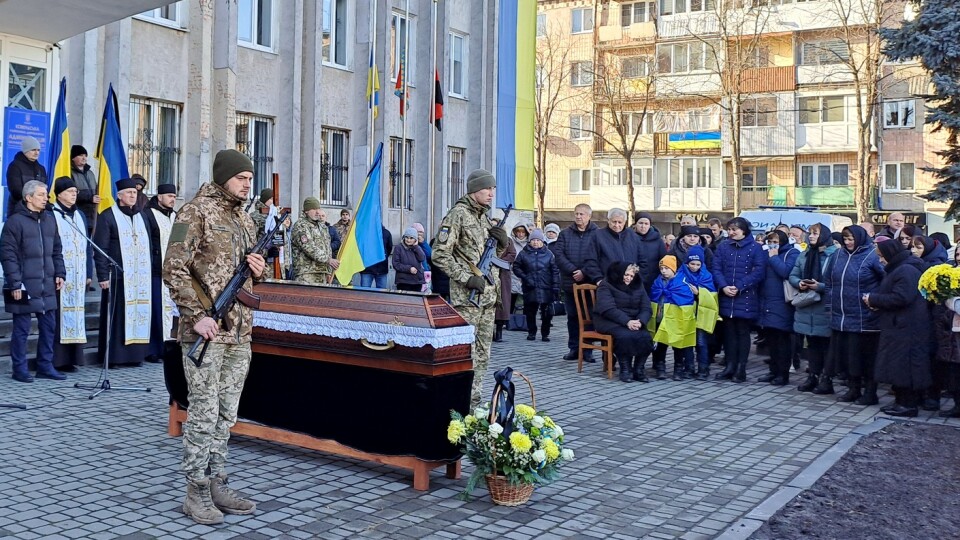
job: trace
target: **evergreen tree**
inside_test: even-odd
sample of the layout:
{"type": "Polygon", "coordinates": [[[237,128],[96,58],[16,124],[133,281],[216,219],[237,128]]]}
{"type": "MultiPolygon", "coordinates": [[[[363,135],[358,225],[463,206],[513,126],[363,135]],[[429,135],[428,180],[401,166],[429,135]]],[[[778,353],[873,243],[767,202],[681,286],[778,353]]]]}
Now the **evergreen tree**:
{"type": "Polygon", "coordinates": [[[940,168],[924,168],[939,179],[932,192],[922,196],[929,200],[950,202],[946,218],[960,219],[960,2],[956,0],[912,0],[917,10],[917,16],[896,29],[888,29],[881,32],[886,41],[885,53],[893,60],[919,59],[924,67],[930,72],[933,94],[926,96],[928,111],[926,120],[935,126],[934,131],[945,130],[947,134],[947,148],[937,152],[945,161],[945,166],[940,168]]]}

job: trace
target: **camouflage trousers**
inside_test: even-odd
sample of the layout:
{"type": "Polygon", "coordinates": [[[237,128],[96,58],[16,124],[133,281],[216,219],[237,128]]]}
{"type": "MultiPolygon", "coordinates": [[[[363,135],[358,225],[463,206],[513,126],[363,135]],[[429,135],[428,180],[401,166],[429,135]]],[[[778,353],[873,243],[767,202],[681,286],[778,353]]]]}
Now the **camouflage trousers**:
{"type": "Polygon", "coordinates": [[[474,375],[471,397],[471,410],[475,409],[480,403],[484,402],[482,391],[482,384],[490,359],[490,349],[493,336],[496,305],[492,304],[478,308],[470,304],[455,307],[458,313],[469,323],[475,326],[475,339],[472,349],[472,356],[474,375]]]}
{"type": "Polygon", "coordinates": [[[186,356],[191,344],[186,342],[183,346],[183,361],[188,390],[189,407],[186,421],[183,426],[184,453],[181,468],[189,480],[196,481],[204,479],[208,466],[212,475],[224,473],[230,429],[236,423],[239,401],[251,360],[250,343],[235,345],[210,343],[199,368],[186,356]]]}

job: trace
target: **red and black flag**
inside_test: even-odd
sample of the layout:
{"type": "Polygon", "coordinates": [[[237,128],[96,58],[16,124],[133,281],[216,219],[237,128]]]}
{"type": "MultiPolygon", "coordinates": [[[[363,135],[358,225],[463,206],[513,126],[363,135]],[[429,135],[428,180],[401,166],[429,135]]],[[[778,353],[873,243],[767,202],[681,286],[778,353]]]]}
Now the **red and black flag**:
{"type": "Polygon", "coordinates": [[[441,122],[443,115],[443,105],[444,105],[442,89],[438,71],[435,69],[435,101],[434,106],[431,112],[430,119],[431,123],[433,123],[438,131],[442,131],[441,122]]]}

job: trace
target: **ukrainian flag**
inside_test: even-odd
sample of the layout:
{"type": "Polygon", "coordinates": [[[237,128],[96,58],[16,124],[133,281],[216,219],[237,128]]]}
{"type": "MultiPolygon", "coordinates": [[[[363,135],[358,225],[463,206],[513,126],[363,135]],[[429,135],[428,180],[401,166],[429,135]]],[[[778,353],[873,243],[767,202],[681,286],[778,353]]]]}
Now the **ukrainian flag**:
{"type": "Polygon", "coordinates": [[[536,0],[503,0],[500,4],[498,66],[496,164],[497,189],[495,206],[503,208],[510,204],[521,209],[534,209],[534,138],[535,106],[536,0]]]}
{"type": "Polygon", "coordinates": [[[384,260],[387,256],[384,249],[382,232],[381,181],[382,143],[379,143],[372,166],[368,173],[355,216],[341,245],[338,255],[340,266],[335,272],[335,276],[342,285],[349,285],[354,275],[374,264],[384,260]]]}
{"type": "Polygon", "coordinates": [[[695,132],[673,133],[669,134],[668,139],[668,150],[712,149],[720,148],[721,144],[721,137],[719,131],[711,131],[709,132],[695,132]]]}
{"type": "Polygon", "coordinates": [[[54,182],[58,177],[71,177],[71,165],[70,152],[71,148],[65,108],[66,88],[66,78],[63,78],[60,83],[59,95],[54,117],[52,130],[50,136],[50,146],[47,156],[46,170],[48,171],[49,185],[49,199],[52,204],[56,199],[54,182]]]}
{"type": "Polygon", "coordinates": [[[379,106],[379,97],[380,85],[378,71],[374,61],[374,53],[371,49],[368,70],[368,78],[366,92],[366,96],[368,104],[368,108],[372,110],[372,114],[374,119],[378,118],[379,106]]]}
{"type": "Polygon", "coordinates": [[[99,161],[98,188],[98,194],[101,198],[98,208],[98,213],[108,209],[115,204],[116,189],[115,182],[121,179],[130,178],[126,155],[121,136],[117,98],[111,83],[109,87],[101,125],[100,135],[96,157],[99,161]]]}

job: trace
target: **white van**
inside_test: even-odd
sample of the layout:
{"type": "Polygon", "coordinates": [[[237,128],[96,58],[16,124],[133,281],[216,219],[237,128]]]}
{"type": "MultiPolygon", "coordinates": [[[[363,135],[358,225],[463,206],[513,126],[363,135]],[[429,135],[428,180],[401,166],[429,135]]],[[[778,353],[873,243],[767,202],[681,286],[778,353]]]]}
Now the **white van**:
{"type": "Polygon", "coordinates": [[[820,223],[826,225],[833,232],[840,232],[843,228],[853,224],[852,220],[848,217],[816,212],[811,209],[792,207],[780,207],[767,209],[744,211],[738,216],[748,220],[751,224],[752,231],[756,234],[772,230],[782,223],[788,226],[801,225],[806,231],[813,223],[820,223]]]}

